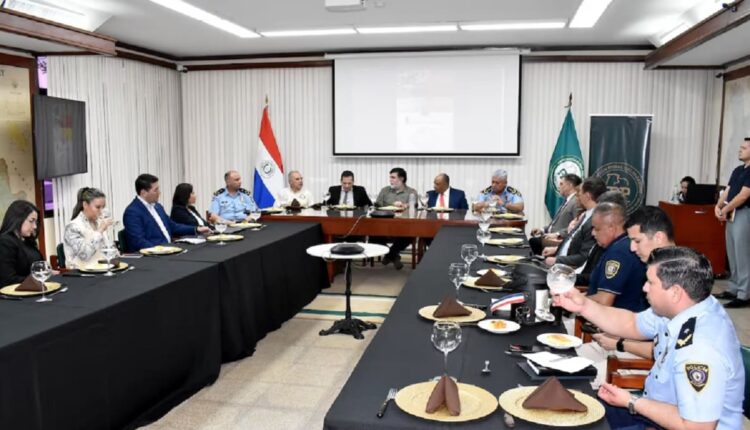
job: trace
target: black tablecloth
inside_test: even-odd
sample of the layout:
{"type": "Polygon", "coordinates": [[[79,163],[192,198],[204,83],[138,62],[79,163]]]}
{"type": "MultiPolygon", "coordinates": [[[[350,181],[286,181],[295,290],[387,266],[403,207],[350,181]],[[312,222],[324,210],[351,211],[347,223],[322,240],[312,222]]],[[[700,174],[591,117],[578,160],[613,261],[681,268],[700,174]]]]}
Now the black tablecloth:
{"type": "MultiPolygon", "coordinates": [[[[440,231],[416,271],[412,274],[384,323],[377,333],[325,418],[325,429],[402,429],[458,427],[476,429],[504,428],[500,409],[487,418],[474,422],[449,425],[420,419],[404,413],[392,403],[383,419],[377,419],[376,414],[390,387],[401,388],[414,383],[423,382],[443,372],[443,355],[429,341],[433,323],[419,317],[417,311],[424,306],[438,303],[441,298],[455,290],[448,276],[448,265],[453,262],[461,262],[460,249],[463,243],[477,243],[475,236],[476,228],[444,226],[440,231]]],[[[449,373],[461,382],[479,386],[497,395],[518,385],[536,385],[516,364],[523,359],[508,356],[504,352],[510,343],[534,344],[537,334],[553,331],[562,331],[562,327],[542,326],[523,327],[519,332],[507,335],[494,335],[472,326],[464,326],[461,345],[449,355],[449,373]],[[480,371],[484,365],[484,360],[490,360],[492,372],[489,376],[482,375],[480,371]]],[[[462,287],[460,297],[464,302],[487,304],[491,297],[503,296],[462,287]]],[[[505,254],[528,254],[528,249],[503,249],[487,246],[479,251],[488,255],[505,254]]],[[[588,382],[563,381],[563,385],[594,395],[588,382]]],[[[516,419],[516,428],[521,429],[540,427],[516,419]]],[[[607,429],[607,423],[603,421],[584,428],[607,429]]],[[[473,270],[490,266],[484,263],[474,261],[473,270]]]]}
{"type": "Polygon", "coordinates": [[[55,295],[52,302],[38,304],[31,299],[0,302],[0,429],[114,429],[134,426],[160,415],[216,379],[220,368],[219,291],[215,288],[218,266],[204,263],[189,264],[151,259],[129,260],[137,269],[112,278],[56,278],[69,285],[69,291],[55,295]]]}
{"type": "Polygon", "coordinates": [[[252,354],[257,343],[269,332],[278,328],[314,299],[321,289],[328,286],[326,267],[321,259],[313,258],[306,254],[306,248],[322,242],[322,233],[319,223],[297,223],[275,222],[258,231],[247,230],[239,233],[245,236],[243,241],[229,242],[223,246],[208,242],[198,246],[182,245],[188,249],[187,253],[171,257],[178,261],[205,261],[219,263],[219,285],[221,305],[222,360],[226,362],[240,359],[252,354]]]}

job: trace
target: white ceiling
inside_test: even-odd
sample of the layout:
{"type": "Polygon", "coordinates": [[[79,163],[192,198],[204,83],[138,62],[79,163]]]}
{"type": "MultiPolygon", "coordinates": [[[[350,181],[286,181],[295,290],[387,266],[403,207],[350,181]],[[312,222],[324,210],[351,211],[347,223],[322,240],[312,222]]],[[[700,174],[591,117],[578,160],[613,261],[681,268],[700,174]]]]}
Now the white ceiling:
{"type": "MultiPolygon", "coordinates": [[[[477,45],[548,46],[574,45],[649,45],[648,36],[668,30],[679,16],[700,0],[614,0],[593,29],[571,29],[417,34],[395,35],[355,35],[265,39],[242,39],[145,0],[67,0],[71,8],[79,4],[114,15],[96,31],[113,37],[122,42],[166,53],[177,57],[300,52],[318,52],[388,48],[477,45]]],[[[319,28],[358,25],[378,26],[446,22],[525,20],[571,20],[582,0],[382,0],[383,7],[375,7],[374,0],[368,0],[367,10],[358,12],[327,12],[323,0],[187,0],[192,4],[245,27],[256,31],[319,28]]]]}
{"type": "Polygon", "coordinates": [[[721,35],[710,40],[664,63],[663,65],[670,66],[690,66],[713,65],[722,65],[750,55],[750,21],[746,23],[726,32],[721,35]]]}

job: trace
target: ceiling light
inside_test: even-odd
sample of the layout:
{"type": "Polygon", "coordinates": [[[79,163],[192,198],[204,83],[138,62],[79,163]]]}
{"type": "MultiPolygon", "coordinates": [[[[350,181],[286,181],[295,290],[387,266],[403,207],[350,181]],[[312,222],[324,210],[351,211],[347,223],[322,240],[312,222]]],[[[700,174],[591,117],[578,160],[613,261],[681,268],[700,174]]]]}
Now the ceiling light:
{"type": "Polygon", "coordinates": [[[482,31],[505,30],[515,30],[538,29],[559,29],[565,27],[565,21],[550,21],[546,22],[540,21],[535,22],[507,22],[485,23],[460,24],[461,30],[470,31],[482,31]]]}
{"type": "Polygon", "coordinates": [[[333,28],[329,29],[316,29],[298,30],[264,31],[260,34],[265,37],[284,37],[307,36],[316,36],[339,35],[345,35],[356,34],[355,28],[333,28]]]}
{"type": "Polygon", "coordinates": [[[258,34],[234,23],[203,10],[181,0],[149,0],[155,3],[202,22],[224,31],[228,32],[242,38],[253,38],[260,37],[258,34]]]}
{"type": "Polygon", "coordinates": [[[580,5],[569,26],[571,28],[592,28],[597,22],[612,0],[583,0],[580,5]]]}
{"type": "Polygon", "coordinates": [[[361,34],[389,34],[410,33],[433,32],[448,32],[457,31],[457,24],[441,24],[439,25],[404,26],[378,27],[357,27],[356,30],[361,34]]]}

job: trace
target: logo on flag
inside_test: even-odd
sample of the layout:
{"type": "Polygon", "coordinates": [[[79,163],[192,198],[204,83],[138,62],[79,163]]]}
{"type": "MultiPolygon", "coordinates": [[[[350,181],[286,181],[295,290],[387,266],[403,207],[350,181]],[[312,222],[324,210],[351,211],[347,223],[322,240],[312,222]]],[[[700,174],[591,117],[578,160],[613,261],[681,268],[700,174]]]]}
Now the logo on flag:
{"type": "Polygon", "coordinates": [[[284,173],[281,155],[274,136],[268,112],[268,106],[266,105],[263,110],[260,128],[259,138],[258,157],[255,169],[253,193],[256,201],[260,208],[267,208],[273,206],[279,192],[283,189],[284,183],[284,173]]]}
{"type": "Polygon", "coordinates": [[[524,303],[526,300],[524,293],[517,293],[511,294],[498,299],[491,299],[490,312],[495,313],[496,311],[503,310],[502,308],[509,308],[513,304],[524,303]]]}

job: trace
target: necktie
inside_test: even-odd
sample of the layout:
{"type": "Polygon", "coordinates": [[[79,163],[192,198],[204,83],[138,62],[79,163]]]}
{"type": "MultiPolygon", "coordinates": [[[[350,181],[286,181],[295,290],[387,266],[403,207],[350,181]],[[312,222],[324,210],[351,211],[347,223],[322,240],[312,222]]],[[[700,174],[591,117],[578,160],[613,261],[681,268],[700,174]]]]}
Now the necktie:
{"type": "Polygon", "coordinates": [[[444,192],[440,194],[439,203],[439,207],[445,208],[444,192]]]}
{"type": "Polygon", "coordinates": [[[345,191],[344,197],[343,200],[343,204],[348,204],[348,191],[345,191]]]}
{"type": "Polygon", "coordinates": [[[563,205],[560,206],[557,211],[555,215],[549,225],[546,232],[550,232],[551,227],[553,226],[558,219],[561,214],[568,203],[570,201],[566,199],[566,200],[563,205]]]}

